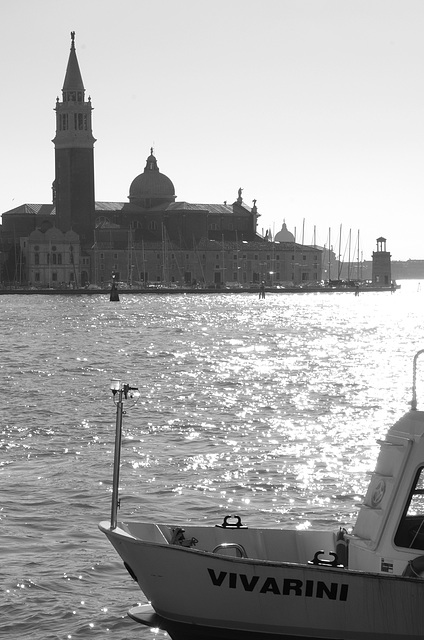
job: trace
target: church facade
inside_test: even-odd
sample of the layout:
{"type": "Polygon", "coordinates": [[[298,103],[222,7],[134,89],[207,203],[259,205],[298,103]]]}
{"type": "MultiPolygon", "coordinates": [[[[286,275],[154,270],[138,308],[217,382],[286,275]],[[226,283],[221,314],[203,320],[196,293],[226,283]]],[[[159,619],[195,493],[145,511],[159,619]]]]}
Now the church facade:
{"type": "Polygon", "coordinates": [[[55,169],[52,204],[24,204],[2,215],[1,239],[3,251],[2,282],[41,287],[84,287],[90,284],[105,287],[114,279],[130,286],[145,286],[151,284],[211,286],[220,287],[230,283],[243,286],[263,282],[270,286],[285,283],[301,284],[318,282],[322,279],[321,250],[317,247],[298,244],[290,232],[273,242],[268,235],[264,238],[257,231],[259,215],[255,199],[250,207],[245,203],[240,188],[232,203],[202,204],[177,201],[173,182],[160,170],[152,148],[143,171],[131,181],[128,202],[104,202],[95,200],[94,166],[94,144],[91,97],[87,98],[75,50],[75,35],[72,31],[70,52],[61,97],[56,99],[55,169]]]}

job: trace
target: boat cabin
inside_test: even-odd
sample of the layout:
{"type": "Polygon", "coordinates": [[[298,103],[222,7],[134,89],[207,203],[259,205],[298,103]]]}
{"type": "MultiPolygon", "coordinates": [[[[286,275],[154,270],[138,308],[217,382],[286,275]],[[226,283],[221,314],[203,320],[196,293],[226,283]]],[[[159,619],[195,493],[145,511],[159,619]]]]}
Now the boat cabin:
{"type": "Polygon", "coordinates": [[[380,573],[402,574],[409,561],[417,557],[417,551],[424,551],[424,412],[411,410],[390,428],[385,440],[380,442],[381,447],[375,470],[352,533],[349,537],[349,569],[370,571],[380,573]]]}

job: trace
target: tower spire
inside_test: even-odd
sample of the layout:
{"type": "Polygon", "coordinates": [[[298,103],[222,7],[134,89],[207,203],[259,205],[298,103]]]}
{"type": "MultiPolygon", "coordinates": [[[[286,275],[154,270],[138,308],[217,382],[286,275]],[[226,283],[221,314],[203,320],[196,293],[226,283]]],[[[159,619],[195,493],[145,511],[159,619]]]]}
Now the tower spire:
{"type": "Polygon", "coordinates": [[[62,93],[63,102],[71,101],[76,102],[84,102],[84,97],[85,91],[81,74],[76,54],[75,43],[75,31],[71,31],[71,47],[64,81],[62,93]]]}

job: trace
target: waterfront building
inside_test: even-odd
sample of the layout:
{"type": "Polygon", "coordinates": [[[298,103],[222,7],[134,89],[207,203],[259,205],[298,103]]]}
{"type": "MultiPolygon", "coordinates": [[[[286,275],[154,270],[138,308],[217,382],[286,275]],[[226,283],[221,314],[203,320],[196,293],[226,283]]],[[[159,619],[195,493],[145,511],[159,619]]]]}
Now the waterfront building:
{"type": "Polygon", "coordinates": [[[137,244],[133,242],[131,229],[127,236],[128,247],[125,251],[117,249],[115,241],[95,243],[93,251],[95,282],[103,284],[109,281],[111,273],[115,275],[117,280],[135,286],[142,286],[146,283],[155,284],[205,286],[210,287],[233,286],[247,286],[264,282],[269,286],[293,283],[302,284],[319,281],[321,273],[321,252],[313,247],[289,246],[279,243],[256,241],[211,240],[204,238],[191,248],[184,248],[174,245],[165,238],[162,242],[137,244]]]}
{"type": "Polygon", "coordinates": [[[146,286],[150,284],[205,286],[247,286],[264,282],[269,286],[288,283],[303,284],[320,282],[322,277],[322,249],[296,243],[292,233],[271,241],[270,236],[262,237],[257,231],[259,214],[255,199],[249,206],[243,199],[240,187],[233,202],[213,203],[193,203],[177,200],[174,185],[170,178],[159,170],[158,162],[151,148],[144,169],[130,182],[128,201],[111,202],[95,201],[94,162],[94,144],[91,97],[87,99],[76,53],[75,32],[71,32],[71,46],[61,96],[56,99],[56,133],[54,138],[55,168],[51,204],[24,204],[3,214],[0,238],[6,258],[2,267],[2,282],[36,286],[61,286],[82,287],[90,285],[107,286],[113,278],[130,286],[146,286]]]}
{"type": "MultiPolygon", "coordinates": [[[[84,259],[80,255],[80,246],[79,237],[74,231],[70,230],[63,232],[53,226],[44,233],[38,229],[32,232],[29,237],[21,239],[21,253],[27,257],[26,270],[29,286],[41,286],[51,288],[77,287],[81,280],[81,271],[84,279],[88,281],[88,272],[84,272],[84,259]]],[[[85,259],[88,266],[87,258],[85,259]]]]}

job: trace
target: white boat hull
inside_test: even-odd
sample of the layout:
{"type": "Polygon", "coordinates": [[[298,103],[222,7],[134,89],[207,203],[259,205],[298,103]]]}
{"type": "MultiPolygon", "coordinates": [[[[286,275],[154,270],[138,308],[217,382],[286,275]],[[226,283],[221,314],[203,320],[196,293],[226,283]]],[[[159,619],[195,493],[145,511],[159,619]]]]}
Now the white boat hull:
{"type": "MultiPolygon", "coordinates": [[[[198,635],[202,629],[201,637],[238,638],[251,634],[256,638],[314,638],[342,640],[408,640],[424,638],[424,581],[419,579],[348,570],[341,568],[233,557],[172,544],[137,539],[118,527],[112,531],[106,522],[100,526],[120,555],[159,617],[153,619],[167,630],[173,638],[188,637],[191,631],[198,635]]],[[[143,609],[136,608],[129,613],[134,618],[149,625],[143,609]]],[[[250,529],[243,535],[255,536],[255,530],[250,529]]]]}

